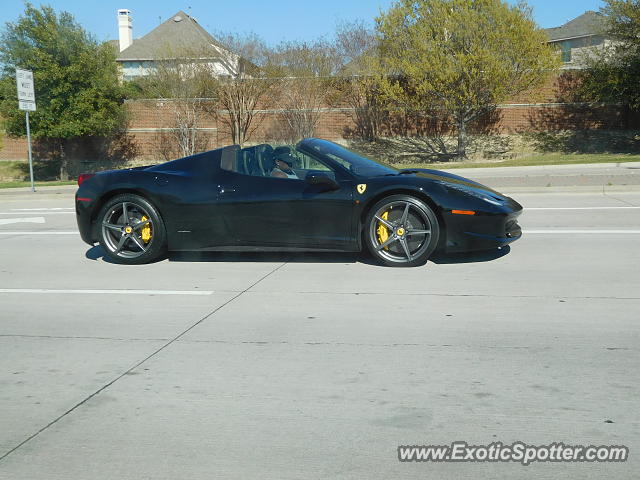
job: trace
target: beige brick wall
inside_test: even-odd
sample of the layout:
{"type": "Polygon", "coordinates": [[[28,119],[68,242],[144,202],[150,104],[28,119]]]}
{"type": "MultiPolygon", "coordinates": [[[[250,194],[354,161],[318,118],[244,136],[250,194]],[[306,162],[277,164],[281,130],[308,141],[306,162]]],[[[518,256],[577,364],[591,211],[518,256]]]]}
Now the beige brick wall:
{"type": "MultiPolygon", "coordinates": [[[[630,115],[622,106],[602,106],[588,107],[571,102],[576,79],[570,74],[562,74],[535,91],[526,92],[501,106],[490,118],[481,119],[471,128],[472,132],[511,134],[533,131],[580,130],[589,129],[616,129],[633,128],[639,126],[638,117],[630,115]]],[[[130,117],[128,129],[139,148],[140,160],[157,160],[162,132],[171,127],[175,106],[171,101],[153,100],[139,100],[126,102],[130,117]]],[[[344,139],[355,126],[344,105],[339,108],[324,107],[315,132],[317,137],[335,140],[344,139]]],[[[251,138],[251,142],[271,141],[280,138],[283,130],[281,116],[273,109],[256,114],[256,129],[251,138]]],[[[199,121],[201,132],[208,148],[215,148],[232,143],[224,125],[210,116],[202,115],[199,121]]],[[[27,155],[26,141],[22,138],[13,138],[4,136],[4,147],[0,152],[0,159],[25,159],[27,155]]],[[[415,125],[409,125],[407,131],[411,133],[416,131],[415,125]]],[[[398,132],[386,131],[387,136],[398,132]]]]}

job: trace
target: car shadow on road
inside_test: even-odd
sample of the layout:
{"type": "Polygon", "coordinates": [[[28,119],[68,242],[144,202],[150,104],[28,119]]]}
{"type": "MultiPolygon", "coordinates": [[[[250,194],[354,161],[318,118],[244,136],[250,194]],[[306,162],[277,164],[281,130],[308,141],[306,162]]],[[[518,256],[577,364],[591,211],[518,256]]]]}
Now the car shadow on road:
{"type": "Polygon", "coordinates": [[[510,253],[511,248],[507,245],[498,249],[474,252],[454,253],[438,253],[430,259],[433,263],[440,264],[474,263],[489,262],[505,256],[510,253]]]}
{"type": "Polygon", "coordinates": [[[103,248],[99,245],[95,245],[87,250],[85,254],[85,257],[90,260],[95,260],[93,261],[101,260],[107,263],[118,265],[118,263],[105,256],[103,248]]]}
{"type": "Polygon", "coordinates": [[[283,262],[292,263],[356,263],[360,261],[360,253],[338,252],[228,252],[171,252],[168,256],[169,261],[174,262],[212,262],[223,263],[227,262],[268,263],[279,263],[283,262]]]}
{"type": "MultiPolygon", "coordinates": [[[[171,252],[166,258],[171,262],[204,262],[227,263],[235,262],[248,263],[326,263],[345,264],[360,263],[377,267],[385,267],[370,255],[366,253],[334,252],[240,252],[171,252]]],[[[477,263],[493,261],[506,255],[510,252],[510,246],[488,251],[461,253],[437,253],[428,261],[437,264],[477,263]]],[[[102,247],[98,245],[88,249],[85,255],[88,260],[101,260],[108,263],[118,264],[105,256],[102,247]]]]}

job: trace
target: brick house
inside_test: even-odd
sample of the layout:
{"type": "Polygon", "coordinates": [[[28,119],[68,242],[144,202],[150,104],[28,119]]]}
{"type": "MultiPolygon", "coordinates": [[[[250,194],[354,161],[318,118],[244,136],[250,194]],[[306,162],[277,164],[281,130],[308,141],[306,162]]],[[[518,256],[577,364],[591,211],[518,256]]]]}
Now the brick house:
{"type": "Polygon", "coordinates": [[[558,27],[544,29],[549,37],[549,43],[558,47],[562,53],[563,69],[577,69],[584,68],[584,56],[592,49],[602,48],[610,45],[611,41],[607,36],[605,32],[606,28],[606,19],[602,14],[592,11],[588,11],[583,14],[558,27]]]}
{"type": "Polygon", "coordinates": [[[110,42],[119,49],[116,60],[120,67],[121,75],[124,80],[130,80],[149,75],[155,70],[157,62],[179,58],[186,63],[195,64],[206,67],[211,73],[217,76],[235,76],[240,74],[245,64],[240,57],[229,50],[211,35],[192,17],[181,10],[151,31],[139,39],[133,39],[133,32],[131,11],[121,8],[117,13],[119,32],[119,40],[110,42]]]}

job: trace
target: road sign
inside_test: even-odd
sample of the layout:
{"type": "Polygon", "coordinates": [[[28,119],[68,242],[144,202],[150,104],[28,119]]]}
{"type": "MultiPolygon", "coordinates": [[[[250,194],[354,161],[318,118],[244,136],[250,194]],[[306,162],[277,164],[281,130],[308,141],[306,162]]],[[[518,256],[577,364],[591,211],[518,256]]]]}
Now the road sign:
{"type": "Polygon", "coordinates": [[[25,111],[36,111],[36,106],[35,102],[22,100],[19,100],[19,109],[25,111]]]}
{"type": "Polygon", "coordinates": [[[30,70],[16,69],[16,77],[17,89],[19,104],[19,109],[27,111],[36,111],[33,74],[30,70]]]}
{"type": "Polygon", "coordinates": [[[19,105],[19,109],[25,111],[25,116],[28,145],[28,149],[30,172],[31,188],[34,193],[35,191],[32,154],[29,118],[29,111],[36,111],[33,74],[31,71],[16,68],[16,80],[19,105]]]}

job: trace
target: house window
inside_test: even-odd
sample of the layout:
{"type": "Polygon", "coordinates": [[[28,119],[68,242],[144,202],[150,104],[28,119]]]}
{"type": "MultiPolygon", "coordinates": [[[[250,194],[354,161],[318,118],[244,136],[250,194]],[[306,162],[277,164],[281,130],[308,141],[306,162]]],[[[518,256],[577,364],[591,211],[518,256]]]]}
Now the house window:
{"type": "Polygon", "coordinates": [[[567,41],[568,42],[562,42],[561,45],[561,58],[564,63],[570,63],[571,61],[571,43],[567,41]]]}

